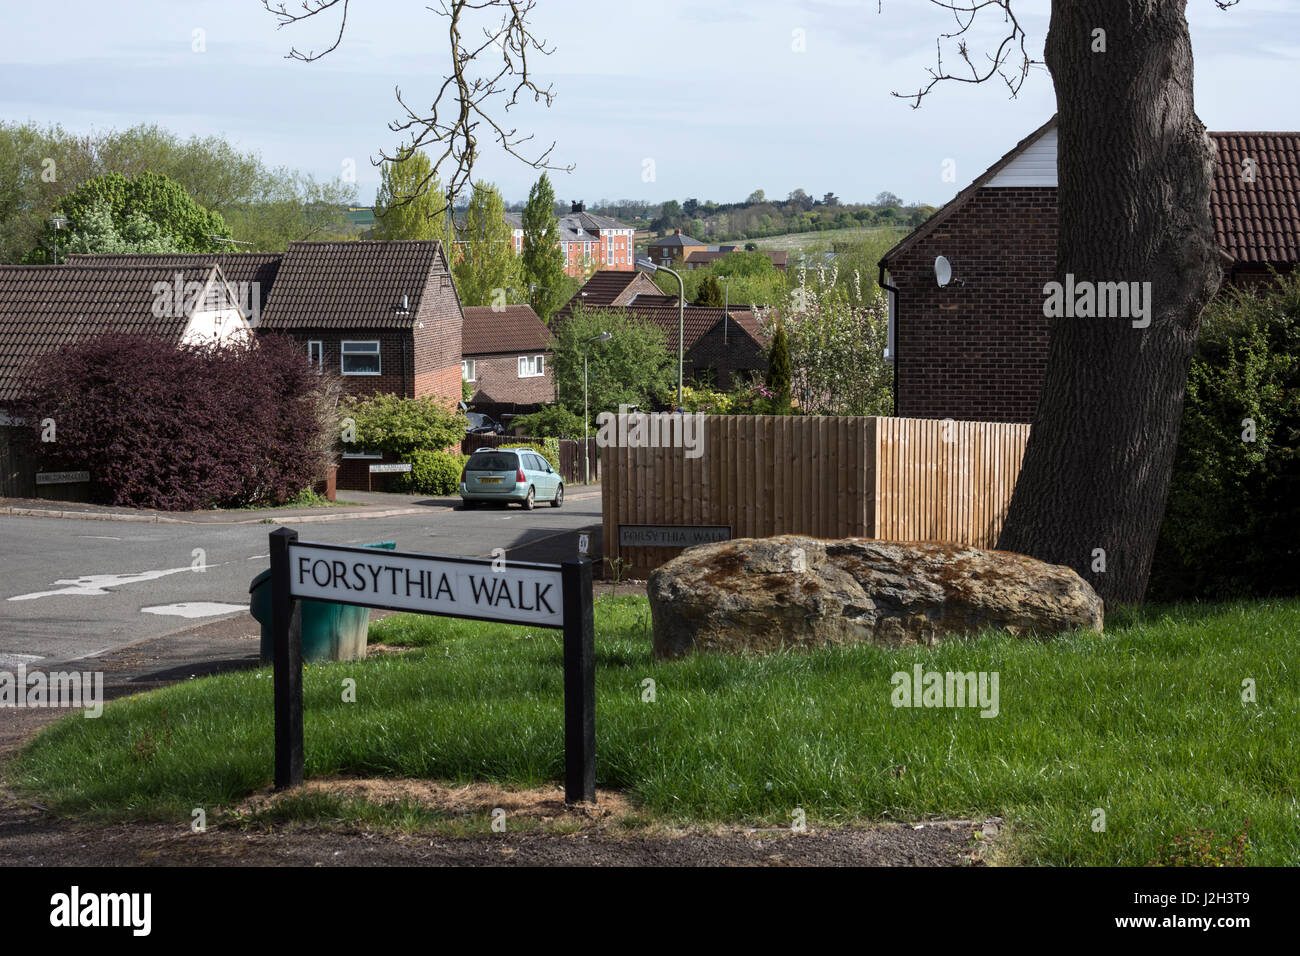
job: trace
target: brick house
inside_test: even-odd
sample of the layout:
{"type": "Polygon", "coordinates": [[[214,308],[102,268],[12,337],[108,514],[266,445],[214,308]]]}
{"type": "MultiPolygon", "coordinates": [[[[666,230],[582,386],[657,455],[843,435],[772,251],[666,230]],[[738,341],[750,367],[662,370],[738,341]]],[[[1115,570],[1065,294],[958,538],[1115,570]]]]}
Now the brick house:
{"type": "Polygon", "coordinates": [[[460,337],[463,312],[440,244],[434,241],[292,242],[284,253],[119,255],[69,256],[68,263],[107,266],[147,266],[162,270],[218,265],[241,301],[255,330],[284,332],[298,339],[314,364],[342,375],[346,392],[361,396],[385,392],[408,397],[435,396],[452,405],[460,400],[460,337]]]}
{"type": "MultiPolygon", "coordinates": [[[[894,367],[896,416],[1015,422],[1032,422],[1046,366],[1049,321],[1043,314],[1043,286],[1054,279],[1058,223],[1056,166],[1057,130],[1055,116],[1023,140],[879,261],[889,301],[889,352],[894,367]],[[941,288],[936,280],[935,263],[940,255],[950,262],[952,280],[941,288]]],[[[1270,267],[1284,272],[1300,261],[1300,133],[1211,132],[1219,154],[1211,198],[1211,214],[1227,283],[1241,285],[1266,279],[1270,267]],[[1253,182],[1242,175],[1249,166],[1253,182]]]]}
{"type": "Polygon", "coordinates": [[[481,411],[499,420],[504,415],[525,414],[555,400],[550,331],[529,305],[508,305],[501,309],[490,307],[465,307],[462,337],[462,379],[473,384],[475,391],[469,403],[475,411],[481,411]]]}
{"type": "MultiPolygon", "coordinates": [[[[557,218],[560,245],[565,257],[565,272],[572,277],[582,276],[593,267],[606,270],[631,271],[634,267],[634,228],[615,219],[586,212],[584,203],[579,201],[572,204],[570,213],[557,218]]],[[[516,255],[521,255],[524,233],[521,215],[514,213],[506,213],[506,218],[512,230],[512,245],[516,255]]]]}
{"type": "Polygon", "coordinates": [[[655,239],[648,244],[647,255],[654,264],[672,267],[674,260],[680,259],[684,261],[694,253],[707,253],[710,245],[682,234],[681,230],[677,229],[670,235],[655,239]]]}
{"type": "MultiPolygon", "coordinates": [[[[411,397],[433,396],[451,407],[460,401],[462,309],[441,244],[435,241],[292,242],[283,254],[232,254],[140,255],[71,257],[73,261],[111,265],[142,264],[163,271],[220,263],[233,279],[232,285],[256,320],[251,323],[259,332],[280,332],[295,337],[315,366],[340,374],[345,392],[362,397],[382,393],[411,397]]],[[[343,453],[338,474],[338,488],[367,488],[368,465],[386,460],[376,451],[360,449],[343,453]]]]}

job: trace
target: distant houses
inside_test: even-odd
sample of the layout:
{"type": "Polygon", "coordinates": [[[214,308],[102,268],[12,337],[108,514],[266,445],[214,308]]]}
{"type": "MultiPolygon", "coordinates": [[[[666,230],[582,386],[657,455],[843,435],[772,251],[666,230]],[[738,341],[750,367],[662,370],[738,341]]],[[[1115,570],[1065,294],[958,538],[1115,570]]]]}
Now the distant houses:
{"type": "MultiPolygon", "coordinates": [[[[586,212],[584,202],[573,202],[570,213],[557,218],[560,245],[565,255],[565,271],[570,277],[582,276],[595,269],[630,271],[634,268],[634,228],[615,219],[586,212]]],[[[517,255],[521,255],[524,235],[522,220],[520,214],[507,212],[505,217],[512,228],[512,244],[517,255]]]]}
{"type": "MultiPolygon", "coordinates": [[[[682,261],[688,270],[703,268],[732,253],[742,251],[740,246],[732,245],[709,245],[684,234],[678,229],[671,234],[651,241],[647,247],[647,257],[654,265],[672,267],[675,261],[682,261]]],[[[781,250],[755,250],[760,254],[768,256],[776,269],[785,270],[788,264],[788,252],[781,250]]]]}
{"type": "Polygon", "coordinates": [[[596,273],[552,318],[552,328],[558,329],[577,310],[623,314],[651,323],[663,330],[666,349],[676,355],[680,336],[684,345],[683,358],[686,375],[724,390],[766,370],[769,339],[751,305],[735,305],[726,309],[687,304],[679,311],[677,296],[664,294],[648,276],[640,272],[601,271],[596,273]]]}

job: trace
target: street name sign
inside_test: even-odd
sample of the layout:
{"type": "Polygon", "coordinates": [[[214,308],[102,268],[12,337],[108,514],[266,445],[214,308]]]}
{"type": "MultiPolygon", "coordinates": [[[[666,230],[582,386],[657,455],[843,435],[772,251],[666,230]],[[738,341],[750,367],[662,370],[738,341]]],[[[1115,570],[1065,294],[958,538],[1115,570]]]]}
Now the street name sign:
{"type": "Polygon", "coordinates": [[[563,627],[562,575],[560,565],[540,565],[458,557],[448,557],[309,543],[290,545],[290,593],[293,597],[403,611],[518,623],[557,628],[563,627]]]}
{"type": "Polygon", "coordinates": [[[619,547],[691,547],[696,545],[731,540],[731,528],[727,526],[687,526],[619,525],[619,547]]]}
{"type": "Polygon", "coordinates": [[[302,784],[304,766],[301,625],[303,600],[529,625],[563,630],[565,741],[565,793],[567,802],[595,801],[595,735],[594,626],[591,561],[585,558],[552,565],[458,556],[444,556],[298,541],[297,532],[283,528],[270,533],[270,547],[275,714],[275,785],[278,790],[302,784]]]}
{"type": "Polygon", "coordinates": [[[90,471],[70,471],[68,472],[54,472],[36,473],[36,485],[77,483],[90,481],[90,471]]]}
{"type": "Polygon", "coordinates": [[[408,473],[412,471],[412,465],[409,463],[391,463],[387,464],[373,464],[369,465],[369,472],[373,474],[384,473],[408,473]]]}

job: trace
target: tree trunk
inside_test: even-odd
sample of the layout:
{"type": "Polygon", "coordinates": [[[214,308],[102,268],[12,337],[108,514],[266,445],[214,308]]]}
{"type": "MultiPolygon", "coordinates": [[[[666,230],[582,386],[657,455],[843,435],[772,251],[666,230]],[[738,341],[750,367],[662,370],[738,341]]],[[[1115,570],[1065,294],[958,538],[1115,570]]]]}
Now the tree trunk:
{"type": "Polygon", "coordinates": [[[1209,209],[1215,148],[1193,110],[1193,59],[1183,0],[1055,0],[1044,56],[1057,92],[1059,232],[1056,281],[1150,283],[1150,326],[1134,327],[1132,317],[1051,318],[1048,364],[1030,439],[998,547],[1075,568],[1108,603],[1142,601],[1165,505],[1181,417],[1186,379],[1203,309],[1219,286],[1220,274],[1209,209]],[[1098,29],[1104,30],[1106,52],[1094,52],[1098,29]]]}

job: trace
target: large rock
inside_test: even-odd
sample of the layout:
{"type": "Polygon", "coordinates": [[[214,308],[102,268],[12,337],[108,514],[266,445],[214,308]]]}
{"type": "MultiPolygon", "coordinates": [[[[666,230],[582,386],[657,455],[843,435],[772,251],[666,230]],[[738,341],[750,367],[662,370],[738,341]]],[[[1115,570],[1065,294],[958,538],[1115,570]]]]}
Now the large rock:
{"type": "Polygon", "coordinates": [[[788,535],[761,539],[740,539],[694,547],[651,573],[648,586],[656,657],[674,657],[694,650],[769,651],[784,647],[869,642],[888,645],[933,644],[945,635],[970,634],[990,627],[1025,636],[1044,636],[1081,627],[1101,631],[1104,605],[1091,586],[1068,567],[1052,565],[1018,554],[942,544],[889,542],[858,538],[830,541],[788,535]]]}

